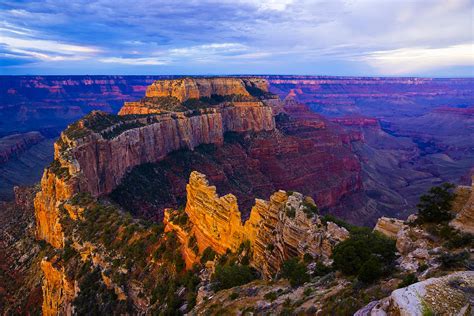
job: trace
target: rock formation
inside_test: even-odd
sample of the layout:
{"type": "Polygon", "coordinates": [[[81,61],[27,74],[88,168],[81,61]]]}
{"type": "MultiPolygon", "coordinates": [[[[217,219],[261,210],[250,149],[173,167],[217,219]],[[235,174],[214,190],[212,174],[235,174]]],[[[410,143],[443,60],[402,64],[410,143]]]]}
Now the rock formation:
{"type": "Polygon", "coordinates": [[[227,96],[228,95],[237,95],[250,96],[250,93],[247,91],[246,86],[254,87],[268,92],[268,84],[266,80],[256,78],[246,79],[229,78],[223,77],[221,78],[187,78],[172,80],[164,80],[156,81],[146,89],[146,97],[175,97],[181,102],[185,101],[192,98],[198,99],[202,97],[210,97],[213,95],[227,96]]]}
{"type": "Polygon", "coordinates": [[[455,228],[466,233],[474,234],[474,175],[472,181],[472,186],[470,187],[465,186],[457,188],[457,197],[453,203],[454,205],[454,211],[458,213],[455,218],[451,221],[450,225],[455,228]]]}
{"type": "Polygon", "coordinates": [[[473,312],[472,301],[472,289],[474,286],[474,271],[465,271],[450,274],[446,276],[438,278],[431,278],[427,280],[413,284],[407,287],[393,291],[389,297],[378,302],[371,310],[369,315],[383,315],[420,316],[429,314],[440,315],[469,315],[473,312]]]}
{"type": "Polygon", "coordinates": [[[44,278],[42,289],[43,291],[43,295],[42,316],[54,316],[59,314],[64,315],[72,315],[72,301],[75,296],[75,291],[74,282],[72,282],[66,278],[64,270],[54,266],[54,258],[52,262],[45,259],[41,262],[41,268],[43,272],[44,278]]]}
{"type": "Polygon", "coordinates": [[[189,112],[175,112],[143,117],[130,116],[119,117],[99,112],[94,112],[70,126],[61,135],[59,140],[55,145],[55,161],[51,167],[45,171],[42,181],[42,190],[35,200],[38,224],[38,237],[50,242],[55,247],[62,247],[62,233],[58,222],[59,216],[58,206],[78,192],[87,192],[96,197],[110,193],[120,182],[125,173],[133,167],[144,163],[160,161],[172,151],[185,148],[191,150],[200,144],[222,144],[225,132],[264,131],[274,130],[275,126],[272,108],[259,102],[251,106],[238,106],[228,105],[189,112]]]}
{"type": "Polygon", "coordinates": [[[236,197],[231,194],[219,197],[214,186],[210,186],[205,176],[197,172],[192,172],[187,187],[187,202],[185,211],[189,219],[189,227],[183,229],[173,222],[174,212],[169,210],[165,214],[165,222],[169,231],[177,230],[184,246],[183,253],[189,266],[198,258],[197,254],[189,257],[190,251],[187,247],[190,236],[195,236],[200,255],[208,246],[219,254],[225,254],[227,250],[235,252],[243,242],[249,241],[253,252],[252,264],[266,276],[270,276],[277,272],[284,260],[294,257],[302,257],[307,253],[313,257],[326,262],[331,256],[334,245],[349,237],[348,231],[331,222],[323,224],[319,216],[315,215],[316,207],[313,200],[298,193],[279,191],[273,194],[268,201],[257,199],[255,204],[250,213],[249,218],[243,225],[236,197]]]}
{"type": "Polygon", "coordinates": [[[388,237],[396,239],[399,232],[403,227],[404,223],[402,220],[384,217],[380,217],[382,218],[379,218],[374,228],[374,230],[379,232],[387,236],[388,237]]]}

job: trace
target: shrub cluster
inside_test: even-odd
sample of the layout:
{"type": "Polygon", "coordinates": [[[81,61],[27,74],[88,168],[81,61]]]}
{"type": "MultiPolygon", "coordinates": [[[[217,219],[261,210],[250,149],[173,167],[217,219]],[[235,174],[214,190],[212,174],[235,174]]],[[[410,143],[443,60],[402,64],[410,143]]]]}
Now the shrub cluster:
{"type": "Polygon", "coordinates": [[[300,262],[298,258],[294,257],[283,262],[280,273],[281,273],[281,277],[289,280],[292,286],[297,286],[301,285],[309,280],[309,275],[307,271],[305,263],[300,262]]]}
{"type": "Polygon", "coordinates": [[[376,232],[361,229],[360,231],[352,230],[350,238],[336,245],[333,252],[334,267],[345,274],[357,276],[363,282],[369,283],[374,281],[383,275],[391,271],[396,255],[395,241],[392,240],[376,232]]]}
{"type": "Polygon", "coordinates": [[[432,187],[427,194],[421,196],[419,204],[417,205],[418,211],[418,223],[437,223],[450,220],[454,217],[451,211],[451,204],[455,197],[455,195],[453,191],[454,185],[449,183],[445,183],[439,186],[432,187]]]}

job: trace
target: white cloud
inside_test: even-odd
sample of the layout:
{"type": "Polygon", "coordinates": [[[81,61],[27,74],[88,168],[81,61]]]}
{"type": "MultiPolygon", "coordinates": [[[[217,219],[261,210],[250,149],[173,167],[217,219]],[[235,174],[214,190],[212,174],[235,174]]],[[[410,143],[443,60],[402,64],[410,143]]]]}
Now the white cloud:
{"type": "Polygon", "coordinates": [[[370,65],[376,68],[383,74],[395,74],[393,75],[405,74],[453,66],[474,66],[474,43],[467,43],[469,44],[456,45],[440,48],[428,48],[424,47],[404,48],[392,50],[380,51],[375,51],[361,58],[370,65]]]}
{"type": "Polygon", "coordinates": [[[127,65],[134,65],[138,66],[145,65],[163,65],[168,64],[168,61],[163,59],[150,57],[140,58],[132,58],[112,57],[106,57],[108,58],[103,58],[99,59],[100,62],[107,63],[111,63],[127,65]]]}
{"type": "Polygon", "coordinates": [[[258,1],[253,1],[257,6],[259,9],[264,10],[284,11],[287,7],[289,5],[293,3],[295,1],[291,0],[256,0],[258,1]]]}
{"type": "Polygon", "coordinates": [[[100,52],[97,48],[80,45],[68,44],[57,41],[38,38],[41,35],[37,32],[26,28],[16,26],[4,21],[4,22],[0,24],[0,44],[6,50],[18,58],[32,58],[45,61],[81,60],[85,59],[100,52]]]}
{"type": "Polygon", "coordinates": [[[211,44],[207,44],[180,48],[170,49],[168,53],[173,56],[187,56],[194,57],[219,54],[228,53],[240,52],[244,51],[248,49],[245,45],[237,43],[213,43],[211,44]]]}

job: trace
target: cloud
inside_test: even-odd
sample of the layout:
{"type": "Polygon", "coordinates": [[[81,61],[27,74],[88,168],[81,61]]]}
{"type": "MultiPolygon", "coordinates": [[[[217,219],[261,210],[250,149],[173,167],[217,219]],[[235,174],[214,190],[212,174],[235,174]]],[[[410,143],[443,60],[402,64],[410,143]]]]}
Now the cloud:
{"type": "Polygon", "coordinates": [[[165,65],[169,63],[168,61],[162,59],[150,57],[148,58],[131,58],[111,57],[106,57],[108,58],[103,58],[99,59],[100,62],[107,63],[111,63],[127,65],[135,65],[139,66],[148,65],[165,65]]]}
{"type": "MultiPolygon", "coordinates": [[[[7,58],[35,61],[35,69],[49,71],[49,61],[69,60],[71,69],[90,73],[101,64],[101,72],[137,69],[137,73],[148,67],[167,66],[168,71],[218,73],[261,72],[291,72],[312,74],[323,70],[327,74],[339,74],[342,68],[349,75],[407,74],[412,75],[435,74],[440,67],[459,67],[466,64],[465,55],[459,52],[459,46],[473,44],[473,25],[474,3],[470,0],[215,0],[184,1],[177,4],[175,0],[161,0],[157,2],[146,0],[30,0],[26,1],[4,0],[0,5],[0,45],[5,54],[0,56],[0,63],[7,58]]],[[[3,67],[2,72],[9,72],[8,67],[3,67]]],[[[27,64],[24,71],[29,72],[27,64]]]]}
{"type": "Polygon", "coordinates": [[[361,58],[384,74],[391,74],[396,75],[403,74],[407,74],[424,71],[432,69],[447,67],[462,65],[463,66],[474,66],[474,43],[466,43],[468,44],[457,45],[440,48],[430,48],[422,47],[406,48],[383,51],[375,51],[361,58]]]}

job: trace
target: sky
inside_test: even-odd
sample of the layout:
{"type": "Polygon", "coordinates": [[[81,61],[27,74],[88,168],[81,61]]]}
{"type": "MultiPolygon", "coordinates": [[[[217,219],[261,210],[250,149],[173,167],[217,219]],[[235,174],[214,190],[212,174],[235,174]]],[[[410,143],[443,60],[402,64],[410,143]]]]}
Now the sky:
{"type": "Polygon", "coordinates": [[[199,75],[242,74],[289,74],[312,75],[463,77],[474,77],[474,0],[231,0],[214,1],[206,0],[145,0],[66,0],[20,1],[0,0],[0,75],[53,74],[155,74],[199,75]]]}

